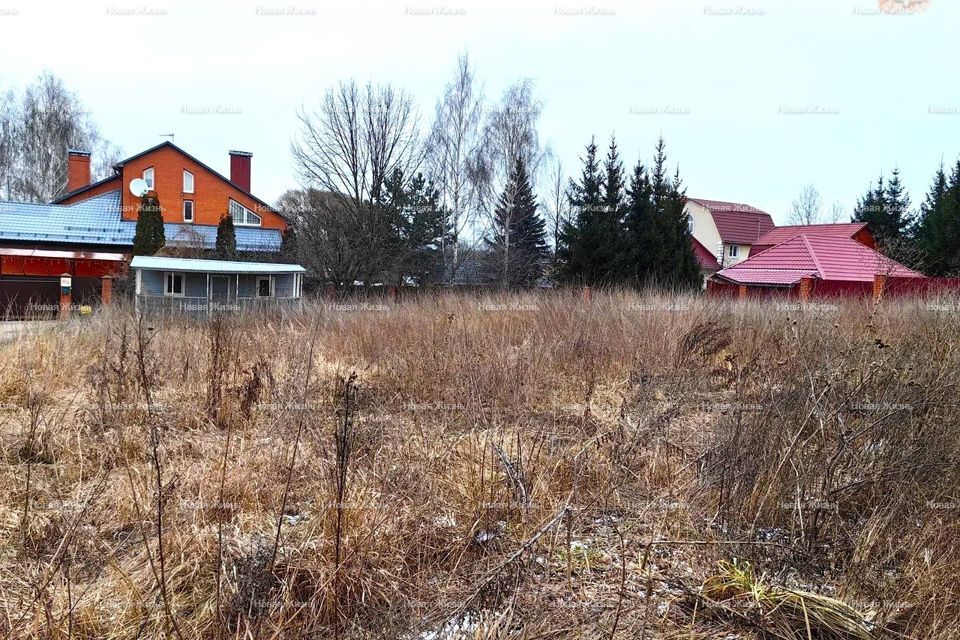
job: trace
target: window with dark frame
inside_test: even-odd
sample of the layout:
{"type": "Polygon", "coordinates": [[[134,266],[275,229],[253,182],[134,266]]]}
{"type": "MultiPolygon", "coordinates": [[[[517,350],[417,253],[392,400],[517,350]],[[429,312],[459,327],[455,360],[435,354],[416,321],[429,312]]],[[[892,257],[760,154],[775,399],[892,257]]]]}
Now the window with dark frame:
{"type": "Polygon", "coordinates": [[[184,275],[181,273],[176,273],[168,272],[166,275],[165,295],[170,296],[184,296],[184,275]]]}

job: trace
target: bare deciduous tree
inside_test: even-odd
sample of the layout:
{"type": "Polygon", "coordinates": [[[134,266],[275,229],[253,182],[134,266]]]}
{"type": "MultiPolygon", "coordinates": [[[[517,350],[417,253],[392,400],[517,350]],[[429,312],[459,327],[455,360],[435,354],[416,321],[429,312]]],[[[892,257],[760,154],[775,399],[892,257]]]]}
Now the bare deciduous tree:
{"type": "Polygon", "coordinates": [[[468,56],[464,54],[459,57],[454,78],[446,87],[436,106],[436,113],[429,140],[428,153],[430,172],[440,193],[442,205],[446,212],[451,246],[442,248],[445,278],[449,278],[459,267],[461,255],[460,248],[467,230],[475,222],[482,185],[482,174],[480,166],[485,138],[483,134],[483,92],[477,88],[474,71],[470,65],[468,56]]]}
{"type": "Polygon", "coordinates": [[[560,234],[564,223],[570,215],[570,205],[568,187],[568,179],[565,174],[562,163],[558,158],[550,169],[549,177],[550,195],[550,230],[555,261],[560,234]]]}
{"type": "Polygon", "coordinates": [[[312,113],[300,112],[301,131],[292,146],[297,171],[304,184],[333,194],[346,208],[355,209],[381,200],[384,183],[394,170],[399,170],[405,175],[413,175],[421,165],[423,153],[418,127],[418,116],[410,96],[388,85],[360,87],[353,80],[339,83],[336,88],[328,90],[318,110],[312,113]]]}
{"type": "Polygon", "coordinates": [[[838,201],[834,201],[831,207],[831,210],[828,217],[828,221],[832,223],[837,223],[846,218],[848,221],[850,216],[846,212],[844,205],[838,201]]]}
{"type": "Polygon", "coordinates": [[[478,165],[478,179],[481,185],[479,208],[486,215],[488,225],[498,196],[506,187],[512,170],[518,160],[523,162],[530,176],[532,187],[536,188],[536,178],[540,172],[545,153],[540,143],[537,125],[542,109],[541,103],[535,98],[532,80],[523,80],[509,87],[505,92],[499,105],[493,108],[487,116],[484,128],[483,154],[478,165]]]}
{"type": "Polygon", "coordinates": [[[8,91],[0,100],[0,198],[32,202],[47,202],[64,193],[67,183],[67,150],[73,148],[89,151],[97,158],[93,179],[112,174],[112,166],[119,157],[119,149],[102,138],[92,118],[74,93],[68,90],[56,76],[45,72],[20,95],[8,91]]]}
{"type": "Polygon", "coordinates": [[[820,195],[816,188],[812,185],[807,185],[793,202],[789,219],[789,223],[795,225],[807,225],[816,224],[821,221],[822,213],[822,200],[820,195]]]}
{"type": "Polygon", "coordinates": [[[419,134],[418,117],[411,98],[407,94],[388,85],[359,87],[352,79],[327,91],[317,111],[300,113],[301,131],[292,146],[297,172],[308,190],[297,196],[289,196],[285,206],[293,205],[292,214],[301,218],[303,228],[298,231],[298,240],[318,253],[310,258],[316,273],[343,287],[358,281],[368,285],[380,279],[389,265],[390,246],[394,238],[390,217],[383,207],[385,182],[397,171],[404,176],[414,176],[424,160],[424,148],[419,134]]]}

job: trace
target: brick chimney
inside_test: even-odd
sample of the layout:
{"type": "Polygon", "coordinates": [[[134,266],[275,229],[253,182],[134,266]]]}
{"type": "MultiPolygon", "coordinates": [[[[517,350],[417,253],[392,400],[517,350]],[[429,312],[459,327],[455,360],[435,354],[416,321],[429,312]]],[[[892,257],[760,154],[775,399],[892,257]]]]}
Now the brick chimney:
{"type": "Polygon", "coordinates": [[[68,152],[68,172],[67,191],[68,193],[89,185],[91,180],[91,172],[90,165],[91,155],[89,152],[70,149],[68,152]]]}
{"type": "Polygon", "coordinates": [[[251,164],[252,154],[247,152],[230,150],[230,180],[236,185],[247,192],[251,192],[251,164]]]}

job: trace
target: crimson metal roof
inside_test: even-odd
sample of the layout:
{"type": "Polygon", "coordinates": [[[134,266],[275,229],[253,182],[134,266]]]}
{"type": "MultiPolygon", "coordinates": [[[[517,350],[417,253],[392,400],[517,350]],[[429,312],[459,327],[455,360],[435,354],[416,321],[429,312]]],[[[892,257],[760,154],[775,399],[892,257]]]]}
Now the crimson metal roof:
{"type": "Polygon", "coordinates": [[[689,201],[695,202],[708,209],[712,212],[758,213],[767,213],[759,209],[750,205],[725,201],[714,200],[699,198],[688,198],[689,201]]]}
{"type": "Polygon", "coordinates": [[[906,267],[870,248],[850,238],[844,237],[800,235],[770,248],[718,273],[720,277],[740,284],[775,285],[786,285],[796,283],[805,275],[827,281],[870,282],[878,274],[896,277],[923,278],[923,275],[906,267]]]}
{"type": "Polygon", "coordinates": [[[695,238],[691,236],[695,255],[701,269],[706,270],[719,270],[720,266],[716,256],[711,252],[700,242],[695,238]]]}
{"type": "Polygon", "coordinates": [[[746,204],[696,198],[689,198],[689,200],[698,204],[709,210],[723,242],[729,244],[754,244],[758,238],[770,231],[775,225],[770,214],[746,204]]]}
{"type": "Polygon", "coordinates": [[[756,240],[755,245],[775,245],[780,244],[799,235],[818,236],[830,236],[851,238],[868,225],[867,223],[857,222],[853,223],[837,223],[806,225],[795,225],[775,227],[756,240]]]}

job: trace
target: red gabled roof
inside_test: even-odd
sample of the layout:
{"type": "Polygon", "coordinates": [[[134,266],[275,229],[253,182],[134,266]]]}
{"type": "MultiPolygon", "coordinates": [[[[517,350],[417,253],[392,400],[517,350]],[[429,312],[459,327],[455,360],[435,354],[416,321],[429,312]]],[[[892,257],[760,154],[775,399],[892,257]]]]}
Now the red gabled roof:
{"type": "Polygon", "coordinates": [[[851,238],[867,226],[867,223],[856,222],[854,223],[840,223],[782,226],[773,228],[758,239],[755,244],[760,245],[776,245],[787,241],[799,235],[816,236],[826,236],[851,238]]]}
{"type": "Polygon", "coordinates": [[[851,238],[843,237],[800,235],[770,248],[718,273],[721,278],[745,285],[790,285],[807,276],[827,281],[860,282],[870,282],[878,274],[896,277],[923,278],[923,275],[906,267],[851,238]]]}
{"type": "Polygon", "coordinates": [[[719,263],[715,255],[708,250],[704,245],[695,238],[691,236],[694,252],[700,267],[703,270],[710,270],[715,271],[720,269],[719,263]]]}
{"type": "Polygon", "coordinates": [[[749,205],[737,203],[696,198],[689,198],[689,200],[707,208],[710,212],[723,242],[738,244],[754,244],[758,238],[770,231],[775,225],[770,214],[749,205]]]}
{"type": "Polygon", "coordinates": [[[713,212],[761,213],[766,213],[761,210],[746,204],[691,197],[687,199],[697,203],[713,212]]]}

